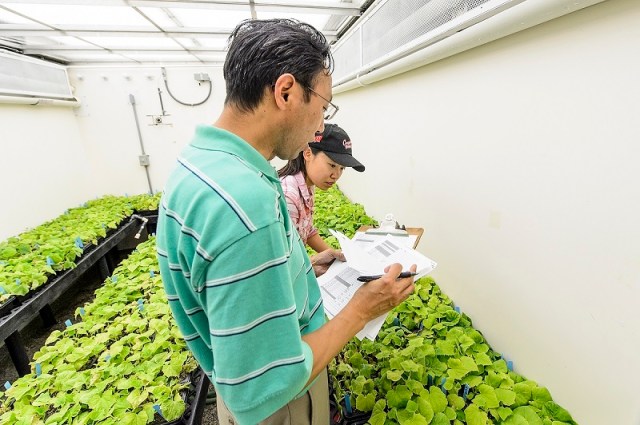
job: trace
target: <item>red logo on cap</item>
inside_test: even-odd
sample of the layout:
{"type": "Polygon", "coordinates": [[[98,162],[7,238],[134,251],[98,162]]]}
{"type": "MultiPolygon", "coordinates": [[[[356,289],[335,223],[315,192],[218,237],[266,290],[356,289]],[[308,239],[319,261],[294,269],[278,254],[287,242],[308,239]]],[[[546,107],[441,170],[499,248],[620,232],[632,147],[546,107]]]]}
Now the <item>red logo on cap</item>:
{"type": "Polygon", "coordinates": [[[315,135],[314,142],[321,142],[322,138],[323,138],[323,134],[321,133],[316,133],[315,135]]]}
{"type": "Polygon", "coordinates": [[[349,140],[344,139],[342,143],[346,150],[347,149],[351,149],[352,147],[352,142],[349,140]]]}

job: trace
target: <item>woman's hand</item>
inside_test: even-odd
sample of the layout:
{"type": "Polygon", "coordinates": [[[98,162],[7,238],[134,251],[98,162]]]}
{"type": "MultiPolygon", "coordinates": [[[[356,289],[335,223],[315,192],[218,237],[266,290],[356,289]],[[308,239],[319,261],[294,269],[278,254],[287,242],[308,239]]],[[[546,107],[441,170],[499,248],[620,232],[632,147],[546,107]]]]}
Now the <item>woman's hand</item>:
{"type": "Polygon", "coordinates": [[[323,275],[328,269],[335,259],[337,259],[343,262],[347,260],[341,250],[337,250],[331,248],[316,254],[311,257],[311,261],[316,277],[323,275]]]}

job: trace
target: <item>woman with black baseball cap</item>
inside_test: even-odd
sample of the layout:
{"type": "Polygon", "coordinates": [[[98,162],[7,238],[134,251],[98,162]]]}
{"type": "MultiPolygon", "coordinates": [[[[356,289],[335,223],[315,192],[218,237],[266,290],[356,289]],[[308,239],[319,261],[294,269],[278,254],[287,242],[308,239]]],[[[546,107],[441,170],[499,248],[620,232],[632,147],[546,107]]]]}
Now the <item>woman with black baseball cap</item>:
{"type": "Polygon", "coordinates": [[[352,168],[359,172],[364,172],[365,166],[352,156],[352,143],[347,133],[336,124],[325,124],[323,133],[318,132],[313,142],[293,160],[291,160],[282,168],[278,172],[286,199],[289,213],[303,242],[318,253],[331,248],[320,236],[317,229],[313,226],[314,194],[315,187],[325,191],[337,182],[346,166],[352,168]]]}

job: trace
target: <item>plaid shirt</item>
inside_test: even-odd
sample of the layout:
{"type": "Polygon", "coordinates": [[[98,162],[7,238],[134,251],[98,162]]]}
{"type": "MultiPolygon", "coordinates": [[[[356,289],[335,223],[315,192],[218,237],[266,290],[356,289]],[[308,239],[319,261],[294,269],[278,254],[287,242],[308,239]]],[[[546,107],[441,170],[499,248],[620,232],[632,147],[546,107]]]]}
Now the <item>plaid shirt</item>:
{"type": "Polygon", "coordinates": [[[304,175],[302,171],[294,175],[285,176],[280,178],[284,195],[285,195],[288,210],[291,218],[305,246],[308,239],[319,232],[313,225],[314,197],[314,187],[310,188],[307,186],[304,175]]]}

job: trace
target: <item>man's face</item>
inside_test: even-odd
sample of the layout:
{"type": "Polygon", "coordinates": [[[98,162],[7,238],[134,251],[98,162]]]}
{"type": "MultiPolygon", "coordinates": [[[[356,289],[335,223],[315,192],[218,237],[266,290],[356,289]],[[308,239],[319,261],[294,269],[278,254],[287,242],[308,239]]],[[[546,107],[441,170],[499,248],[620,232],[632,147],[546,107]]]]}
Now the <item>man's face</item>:
{"type": "Polygon", "coordinates": [[[305,90],[300,83],[296,82],[300,89],[295,92],[300,96],[299,106],[292,114],[288,132],[284,135],[285,141],[281,147],[280,152],[276,153],[278,157],[288,160],[293,159],[313,140],[317,131],[323,132],[324,128],[324,115],[329,103],[324,99],[332,100],[332,90],[331,86],[332,80],[330,75],[324,73],[315,79],[314,87],[310,87],[317,93],[311,92],[308,103],[304,101],[304,94],[305,90]]]}

